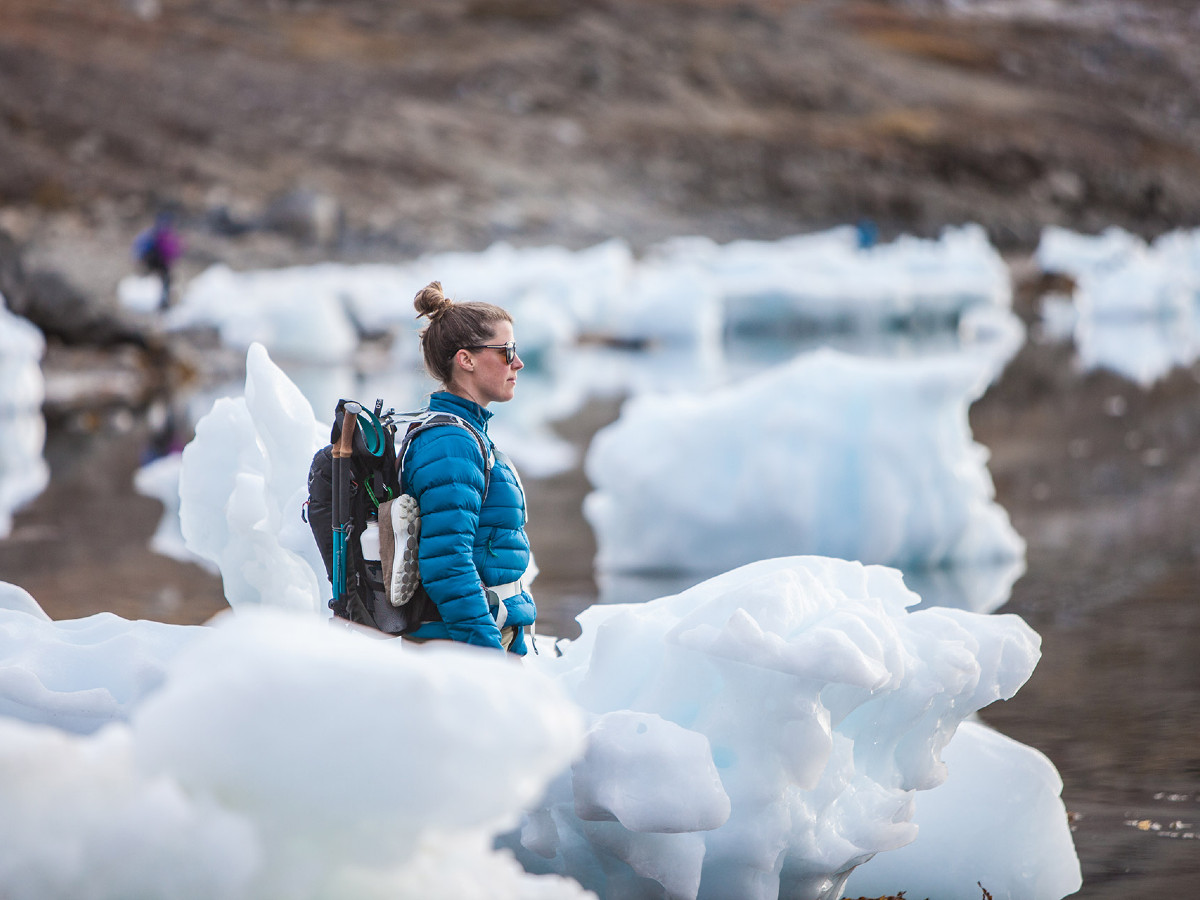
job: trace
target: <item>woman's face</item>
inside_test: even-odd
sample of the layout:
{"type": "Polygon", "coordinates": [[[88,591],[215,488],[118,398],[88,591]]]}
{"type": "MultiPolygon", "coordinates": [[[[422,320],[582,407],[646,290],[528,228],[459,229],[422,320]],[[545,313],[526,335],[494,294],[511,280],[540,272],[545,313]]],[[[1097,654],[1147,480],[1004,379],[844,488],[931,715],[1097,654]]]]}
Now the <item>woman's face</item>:
{"type": "Polygon", "coordinates": [[[515,341],[512,323],[501,321],[496,326],[491,335],[484,343],[494,346],[485,347],[463,348],[456,357],[457,367],[454,387],[455,391],[485,407],[491,402],[506,402],[514,397],[518,371],[525,366],[518,355],[514,355],[511,363],[507,362],[503,345],[515,341]]]}

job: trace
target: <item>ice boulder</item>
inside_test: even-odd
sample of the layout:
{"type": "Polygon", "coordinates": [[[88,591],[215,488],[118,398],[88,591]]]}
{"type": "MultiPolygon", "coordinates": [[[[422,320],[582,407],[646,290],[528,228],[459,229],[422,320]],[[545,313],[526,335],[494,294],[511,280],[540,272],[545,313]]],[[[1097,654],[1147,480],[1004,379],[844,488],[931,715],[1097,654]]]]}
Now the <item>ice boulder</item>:
{"type": "Polygon", "coordinates": [[[263,346],[254,343],[248,352],[245,397],[219,399],[195,427],[195,438],[184,448],[179,476],[180,526],[187,551],[215,564],[221,571],[225,596],[231,605],[267,604],[324,613],[328,584],[317,577],[325,570],[302,509],[307,498],[307,475],[313,454],[328,442],[328,432],[316,421],[311,406],[297,388],[271,360],[263,346]]]}
{"type": "Polygon", "coordinates": [[[1044,270],[1070,275],[1076,284],[1069,305],[1060,298],[1049,298],[1042,310],[1050,335],[1073,338],[1083,369],[1105,368],[1148,388],[1174,368],[1191,364],[1200,354],[1200,233],[1178,231],[1164,234],[1148,247],[1141,239],[1115,228],[1096,236],[1076,234],[1057,227],[1043,230],[1036,257],[1044,270]]]}
{"type": "Polygon", "coordinates": [[[159,311],[163,293],[163,285],[160,276],[153,274],[131,274],[122,278],[117,284],[117,300],[122,308],[139,314],[152,314],[159,311]]]}
{"type": "MultiPolygon", "coordinates": [[[[592,718],[588,750],[527,818],[520,836],[523,862],[532,870],[566,873],[603,896],[668,896],[674,898],[798,898],[835,900],[850,872],[876,854],[904,847],[918,835],[912,818],[924,795],[947,780],[942,753],[962,721],[983,706],[1012,696],[1030,675],[1039,657],[1040,638],[1019,618],[933,608],[909,611],[918,601],[895,570],[830,559],[795,557],[759,562],[719,576],[682,593],[637,605],[593,606],[580,615],[581,638],[560,644],[561,656],[530,661],[555,676],[592,718]]],[[[1060,841],[1055,848],[1071,862],[1075,853],[1060,841]]],[[[1026,824],[1041,827],[1047,820],[1040,810],[1026,824]]]]}
{"type": "Polygon", "coordinates": [[[1006,266],[980,226],[947,229],[934,241],[904,235],[892,243],[861,247],[854,228],[846,227],[772,242],[738,241],[722,247],[696,238],[668,243],[656,252],[665,260],[678,260],[704,266],[722,295],[726,330],[736,334],[804,333],[813,330],[929,330],[952,326],[966,311],[983,306],[1007,309],[1011,303],[1011,286],[1006,266]]]}
{"type": "Polygon", "coordinates": [[[595,489],[585,502],[585,514],[598,538],[597,568],[605,572],[720,572],[757,559],[800,554],[813,554],[909,568],[927,569],[1023,559],[1024,545],[995,499],[985,448],[972,440],[967,407],[985,388],[989,374],[982,362],[958,355],[905,360],[868,359],[822,349],[749,380],[705,396],[639,396],[625,404],[619,420],[598,433],[589,449],[585,469],[595,489]]]}
{"type": "Polygon", "coordinates": [[[611,240],[576,252],[560,246],[528,247],[518,248],[503,242],[495,243],[482,253],[447,252],[426,255],[411,267],[421,273],[420,287],[434,278],[443,282],[448,295],[456,299],[494,303],[508,310],[519,323],[527,319],[526,304],[530,303],[529,315],[549,303],[568,316],[573,333],[595,331],[609,304],[617,300],[626,289],[636,267],[631,249],[624,241],[611,240]]]}
{"type": "MultiPolygon", "coordinates": [[[[17,900],[148,897],[307,900],[350,898],[581,900],[589,895],[568,878],[530,876],[506,853],[493,849],[494,834],[512,826],[582,748],[583,718],[561,690],[543,675],[495,653],[459,645],[415,648],[349,626],[337,628],[310,616],[254,607],[224,614],[207,627],[164,626],[187,642],[164,666],[156,689],[138,699],[131,715],[84,737],[0,715],[0,895],[17,900]]],[[[61,653],[17,661],[29,672],[53,672],[74,684],[104,685],[135,666],[110,656],[103,660],[64,636],[61,653]]],[[[135,660],[137,624],[110,617],[102,625],[135,660]]],[[[71,623],[52,623],[12,610],[50,631],[70,631],[71,623]]],[[[23,597],[0,591],[9,606],[25,606],[23,597]]]]}
{"type": "Polygon", "coordinates": [[[197,627],[173,626],[151,621],[130,622],[110,613],[100,613],[81,619],[52,622],[28,593],[12,585],[0,585],[0,718],[6,717],[80,733],[91,733],[109,723],[128,719],[134,706],[164,683],[167,663],[203,630],[197,627]]]}
{"type": "Polygon", "coordinates": [[[45,388],[40,362],[45,349],[44,337],[38,328],[25,319],[11,313],[0,294],[0,538],[7,536],[12,528],[12,513],[43,492],[49,480],[49,469],[42,455],[45,438],[45,425],[41,410],[45,388]]]}
{"type": "Polygon", "coordinates": [[[1042,230],[1035,253],[1035,260],[1042,271],[1077,278],[1087,272],[1097,272],[1117,268],[1144,255],[1148,247],[1140,237],[1114,226],[1097,235],[1080,234],[1059,226],[1048,226],[1042,230]]]}
{"type": "Polygon", "coordinates": [[[179,328],[209,325],[218,329],[225,345],[246,349],[255,343],[263,344],[279,357],[332,364],[347,361],[358,346],[359,336],[336,272],[332,278],[318,269],[302,267],[272,271],[235,272],[224,265],[215,265],[199,275],[188,285],[179,305],[168,312],[167,320],[170,327],[179,328]]]}
{"type": "Polygon", "coordinates": [[[188,550],[182,536],[179,513],[179,479],[182,468],[182,452],[171,452],[144,464],[134,474],[134,487],[141,494],[158,500],[164,507],[159,523],[150,541],[150,547],[155,552],[182,562],[194,563],[215,573],[219,570],[212,560],[197,555],[188,550]]]}
{"type": "Polygon", "coordinates": [[[331,857],[362,866],[414,856],[423,833],[495,828],[514,822],[518,809],[538,799],[546,782],[576,755],[582,733],[578,713],[557,688],[540,675],[502,657],[458,645],[414,649],[361,632],[274,610],[253,609],[225,615],[207,640],[195,642],[172,668],[167,684],[138,709],[134,722],[139,757],[151,771],[171,773],[192,791],[210,794],[260,822],[271,838],[289,845],[319,842],[331,857]]]}
{"type": "Polygon", "coordinates": [[[41,405],[46,391],[40,367],[41,358],[45,350],[45,340],[40,330],[29,321],[10,312],[0,293],[0,415],[16,411],[37,410],[41,405]]]}

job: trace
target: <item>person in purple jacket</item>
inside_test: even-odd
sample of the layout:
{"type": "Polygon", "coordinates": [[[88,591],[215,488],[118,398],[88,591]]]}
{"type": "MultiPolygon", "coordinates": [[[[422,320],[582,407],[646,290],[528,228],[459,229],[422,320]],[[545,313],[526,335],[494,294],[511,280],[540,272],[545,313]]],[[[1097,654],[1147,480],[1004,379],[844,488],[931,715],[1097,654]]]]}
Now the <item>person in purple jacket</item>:
{"type": "Polygon", "coordinates": [[[134,243],[134,255],[146,271],[159,277],[162,285],[159,306],[160,311],[167,309],[171,302],[171,277],[172,267],[181,254],[183,247],[181,239],[172,226],[170,214],[161,213],[157,216],[153,226],[139,234],[134,243]]]}

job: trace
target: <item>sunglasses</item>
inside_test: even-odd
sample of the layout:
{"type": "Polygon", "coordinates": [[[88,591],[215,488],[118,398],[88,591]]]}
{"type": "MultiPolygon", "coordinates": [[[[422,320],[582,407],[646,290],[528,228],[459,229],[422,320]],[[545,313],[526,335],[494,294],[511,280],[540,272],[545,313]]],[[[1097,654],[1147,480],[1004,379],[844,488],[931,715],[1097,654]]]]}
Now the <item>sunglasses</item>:
{"type": "Polygon", "coordinates": [[[510,341],[503,344],[481,345],[477,345],[465,347],[464,349],[493,349],[502,350],[504,353],[506,364],[511,365],[514,360],[517,356],[517,349],[515,341],[510,341]]]}

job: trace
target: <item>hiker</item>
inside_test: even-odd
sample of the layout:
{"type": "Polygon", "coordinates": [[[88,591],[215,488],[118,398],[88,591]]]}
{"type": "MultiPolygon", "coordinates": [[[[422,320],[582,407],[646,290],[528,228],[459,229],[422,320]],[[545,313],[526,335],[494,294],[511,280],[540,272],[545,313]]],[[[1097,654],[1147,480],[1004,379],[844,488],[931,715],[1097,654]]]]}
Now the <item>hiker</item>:
{"type": "Polygon", "coordinates": [[[418,550],[421,582],[429,598],[422,624],[404,637],[417,641],[444,639],[497,648],[522,656],[527,652],[526,628],[534,624],[537,607],[522,580],[530,561],[524,492],[514,467],[488,438],[489,404],[512,400],[522,362],[517,354],[511,315],[499,307],[483,302],[455,302],[445,296],[440,282],[432,282],[416,294],[414,304],[419,316],[429,319],[420,334],[426,368],[443,388],[430,396],[429,410],[456,414],[472,426],[481,436],[495,458],[488,478],[479,443],[466,428],[434,427],[414,436],[404,456],[402,489],[418,500],[422,516],[418,550]]]}
{"type": "Polygon", "coordinates": [[[134,254],[140,264],[150,273],[158,276],[162,286],[158,308],[161,312],[169,307],[171,298],[171,268],[182,251],[182,242],[172,227],[170,214],[166,213],[159,213],[153,226],[139,234],[134,243],[134,254]]]}

